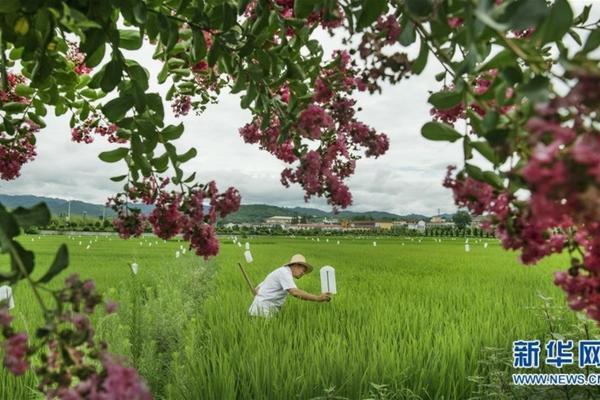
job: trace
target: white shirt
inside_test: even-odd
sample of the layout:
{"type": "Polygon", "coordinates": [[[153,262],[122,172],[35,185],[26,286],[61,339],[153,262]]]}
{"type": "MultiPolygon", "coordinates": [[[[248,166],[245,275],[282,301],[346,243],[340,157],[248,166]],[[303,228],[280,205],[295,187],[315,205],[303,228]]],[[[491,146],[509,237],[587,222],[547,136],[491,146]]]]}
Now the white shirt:
{"type": "Polygon", "coordinates": [[[9,286],[0,286],[0,301],[7,300],[8,309],[10,309],[14,308],[14,299],[12,293],[12,288],[9,286]]]}
{"type": "Polygon", "coordinates": [[[257,294],[249,309],[249,314],[256,316],[269,316],[278,311],[284,303],[288,293],[288,290],[296,287],[290,266],[283,266],[271,272],[258,286],[257,294]]]}

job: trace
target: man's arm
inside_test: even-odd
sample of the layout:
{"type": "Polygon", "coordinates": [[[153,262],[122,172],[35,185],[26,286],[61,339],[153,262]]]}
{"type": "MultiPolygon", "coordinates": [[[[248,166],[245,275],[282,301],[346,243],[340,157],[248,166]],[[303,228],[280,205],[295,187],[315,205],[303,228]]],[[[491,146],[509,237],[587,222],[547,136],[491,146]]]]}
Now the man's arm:
{"type": "Polygon", "coordinates": [[[326,293],[322,293],[319,295],[314,295],[312,294],[297,288],[288,289],[288,293],[295,297],[308,301],[327,302],[331,300],[330,294],[326,293]]]}

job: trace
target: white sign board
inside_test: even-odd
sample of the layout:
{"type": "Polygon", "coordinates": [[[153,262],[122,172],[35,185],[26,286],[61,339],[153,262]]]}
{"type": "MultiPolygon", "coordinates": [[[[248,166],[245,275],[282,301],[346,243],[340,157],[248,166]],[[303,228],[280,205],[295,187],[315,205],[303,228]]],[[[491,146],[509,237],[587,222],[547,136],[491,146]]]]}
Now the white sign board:
{"type": "Polygon", "coordinates": [[[336,289],[336,285],[335,272],[334,268],[330,266],[325,266],[320,269],[321,285],[321,292],[326,293],[330,293],[334,294],[337,293],[336,289]]]}
{"type": "Polygon", "coordinates": [[[14,308],[14,299],[12,293],[12,288],[9,286],[3,285],[5,286],[0,286],[0,301],[7,300],[8,308],[10,309],[14,308]]]}
{"type": "Polygon", "coordinates": [[[246,261],[246,262],[251,263],[253,262],[253,258],[251,253],[250,250],[246,250],[244,253],[244,254],[246,261]]]}

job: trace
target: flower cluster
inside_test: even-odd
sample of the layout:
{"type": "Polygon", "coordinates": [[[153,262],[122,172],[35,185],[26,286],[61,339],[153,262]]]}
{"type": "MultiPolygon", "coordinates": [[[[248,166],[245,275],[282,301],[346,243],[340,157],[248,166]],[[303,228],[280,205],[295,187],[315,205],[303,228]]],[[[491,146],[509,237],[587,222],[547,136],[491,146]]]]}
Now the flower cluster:
{"type": "Polygon", "coordinates": [[[40,130],[39,126],[31,121],[26,120],[19,129],[20,133],[15,137],[10,137],[4,133],[0,132],[0,159],[0,179],[5,180],[13,180],[20,176],[20,172],[23,165],[28,162],[33,160],[37,154],[35,145],[34,134],[40,130]]]}
{"type": "Polygon", "coordinates": [[[0,102],[4,103],[7,102],[15,102],[23,104],[29,104],[30,100],[26,97],[18,95],[15,90],[17,85],[26,85],[28,81],[22,74],[9,73],[7,75],[7,79],[8,87],[4,89],[0,88],[0,102]]]}
{"type": "Polygon", "coordinates": [[[126,195],[122,193],[114,197],[109,198],[106,204],[106,206],[111,208],[118,213],[113,222],[113,226],[121,238],[126,239],[133,237],[138,237],[146,230],[146,217],[141,212],[140,208],[130,207],[126,195]]]}
{"type": "Polygon", "coordinates": [[[212,181],[204,186],[198,185],[191,188],[186,192],[167,191],[165,188],[169,181],[165,179],[159,182],[151,178],[136,184],[129,184],[128,197],[125,193],[109,199],[107,206],[111,206],[117,213],[114,224],[121,237],[126,238],[139,236],[144,232],[147,221],[157,236],[165,240],[169,239],[178,234],[182,234],[185,240],[189,241],[196,254],[207,258],[218,253],[219,246],[214,227],[219,216],[223,218],[239,209],[241,201],[241,197],[238,190],[232,187],[228,188],[225,192],[219,193],[216,183],[212,181]],[[153,209],[147,217],[138,210],[129,205],[128,200],[136,201],[140,200],[149,205],[154,205],[153,209]]]}
{"type": "Polygon", "coordinates": [[[401,32],[401,28],[395,15],[389,15],[385,16],[380,16],[372,28],[365,30],[358,46],[358,54],[365,65],[361,70],[356,79],[359,90],[367,90],[371,93],[377,92],[381,92],[381,82],[387,81],[393,84],[398,82],[406,76],[411,71],[411,64],[406,54],[398,52],[389,53],[388,49],[398,42],[401,32]]]}
{"type": "Polygon", "coordinates": [[[68,44],[67,59],[74,64],[73,70],[76,74],[80,75],[84,75],[88,74],[93,70],[85,64],[85,54],[81,52],[80,48],[76,43],[68,41],[67,44],[68,44]]]}
{"type": "Polygon", "coordinates": [[[50,313],[51,319],[46,329],[38,334],[41,338],[46,349],[41,356],[43,363],[35,368],[39,381],[38,389],[51,398],[70,399],[151,399],[150,391],[135,370],[125,366],[109,353],[105,343],[96,343],[95,335],[90,318],[98,306],[103,303],[102,296],[97,292],[94,282],[90,280],[82,281],[76,274],[68,277],[65,281],[65,287],[55,292],[56,297],[62,305],[50,313]]]}
{"type": "Polygon", "coordinates": [[[106,122],[95,114],[84,121],[81,121],[71,129],[71,140],[78,143],[84,143],[88,144],[94,142],[94,135],[98,135],[107,138],[108,142],[113,143],[126,143],[126,140],[117,135],[118,127],[115,123],[106,122]]]}
{"type": "MultiPolygon", "coordinates": [[[[307,24],[313,28],[319,25],[323,28],[330,31],[341,26],[344,19],[344,13],[338,1],[334,0],[327,8],[322,8],[318,10],[314,10],[307,18],[307,24]]],[[[282,18],[287,19],[296,18],[294,11],[294,0],[270,0],[267,6],[277,11],[282,18]]],[[[257,10],[258,1],[252,0],[247,5],[244,14],[246,17],[253,20],[257,18],[257,10]]],[[[288,26],[286,30],[286,36],[292,36],[296,33],[292,26],[288,26]]]]}
{"type": "MultiPolygon", "coordinates": [[[[355,119],[355,101],[348,97],[357,87],[356,72],[352,66],[350,55],[344,51],[335,51],[331,62],[322,69],[320,74],[315,80],[312,99],[298,114],[296,121],[285,132],[278,117],[272,117],[269,124],[263,125],[259,117],[238,131],[246,143],[258,143],[260,147],[288,164],[299,162],[294,168],[289,167],[282,170],[281,183],[287,187],[292,183],[299,183],[305,191],[305,201],[314,196],[326,196],[331,206],[345,208],[351,204],[352,196],[344,180],[354,173],[356,159],[360,158],[359,149],[364,148],[364,155],[368,157],[377,157],[385,153],[389,147],[389,138],[384,134],[378,133],[374,129],[355,119]],[[317,148],[308,144],[315,142],[319,144],[317,148]]],[[[283,85],[278,91],[282,103],[289,101],[290,91],[288,85],[283,85]]]]}
{"type": "Polygon", "coordinates": [[[19,376],[24,374],[29,368],[29,354],[30,350],[27,343],[28,337],[27,333],[23,332],[17,332],[12,328],[11,323],[13,318],[10,314],[6,305],[0,302],[0,330],[6,339],[2,345],[4,352],[4,357],[3,364],[12,374],[19,376]]]}
{"type": "MultiPolygon", "coordinates": [[[[440,121],[452,125],[458,120],[466,118],[466,110],[471,109],[479,115],[483,117],[487,111],[477,101],[473,101],[465,107],[465,103],[461,102],[451,107],[443,109],[437,108],[431,108],[430,113],[436,121],[440,121]]],[[[490,88],[493,84],[498,72],[495,68],[478,75],[472,83],[473,89],[473,93],[478,96],[482,96],[487,93],[490,88]]],[[[514,92],[512,88],[508,88],[504,94],[506,104],[498,107],[495,99],[487,100],[484,102],[487,107],[496,109],[501,114],[506,114],[515,106],[509,102],[512,100],[514,92]]],[[[453,91],[455,86],[449,85],[442,90],[447,91],[453,91]]]]}

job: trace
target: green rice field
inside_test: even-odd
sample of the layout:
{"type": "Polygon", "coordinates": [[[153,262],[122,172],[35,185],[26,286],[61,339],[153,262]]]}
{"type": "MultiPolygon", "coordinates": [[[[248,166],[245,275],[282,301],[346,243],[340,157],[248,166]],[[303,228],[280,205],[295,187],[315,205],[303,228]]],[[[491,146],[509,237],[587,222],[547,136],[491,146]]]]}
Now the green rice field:
{"type": "MultiPolygon", "coordinates": [[[[127,358],[144,376],[157,399],[370,399],[469,399],[478,389],[473,377],[490,375],[485,357],[488,347],[509,350],[516,339],[544,339],[550,329],[540,310],[540,295],[553,298],[564,309],[563,293],[552,284],[552,271],[564,268],[567,258],[555,257],[531,268],[520,265],[516,254],[502,250],[495,239],[469,238],[471,252],[465,252],[464,238],[404,238],[353,238],[255,237],[239,239],[250,244],[254,262],[246,265],[242,247],[235,245],[229,237],[221,237],[221,255],[208,262],[180,249],[184,242],[159,240],[151,237],[126,241],[104,236],[22,236],[21,243],[37,252],[38,275],[43,273],[60,243],[67,242],[71,253],[71,267],[54,282],[57,286],[71,271],[95,280],[105,296],[120,303],[117,315],[98,313],[95,323],[97,334],[108,342],[112,351],[127,358]],[[243,262],[255,284],[296,253],[301,253],[317,268],[297,282],[299,288],[315,293],[320,293],[319,267],[331,264],[336,270],[338,293],[330,303],[306,302],[290,297],[279,316],[268,320],[251,318],[246,314],[252,299],[236,263],[243,262]],[[131,262],[139,263],[139,274],[134,276],[128,267],[131,262]]],[[[42,318],[24,282],[15,288],[15,327],[31,331],[42,318]]],[[[36,398],[34,376],[15,378],[0,369],[0,399],[36,398]]],[[[567,328],[577,318],[569,312],[553,329],[567,328]]]]}

